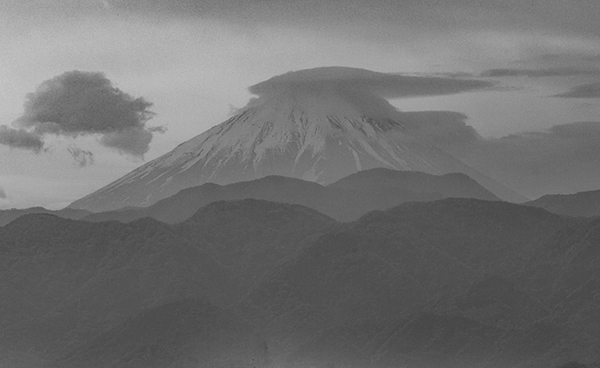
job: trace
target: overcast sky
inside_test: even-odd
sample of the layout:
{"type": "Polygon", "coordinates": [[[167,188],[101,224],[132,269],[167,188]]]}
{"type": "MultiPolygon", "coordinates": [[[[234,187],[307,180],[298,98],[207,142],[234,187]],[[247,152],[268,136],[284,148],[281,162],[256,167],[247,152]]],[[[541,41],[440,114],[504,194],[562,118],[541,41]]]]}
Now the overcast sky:
{"type": "Polygon", "coordinates": [[[57,209],[103,186],[145,162],[173,149],[176,145],[225,120],[234,109],[244,106],[252,96],[248,87],[289,71],[326,66],[349,66],[378,72],[434,77],[464,77],[495,84],[497,88],[445,96],[412,97],[409,92],[390,101],[401,111],[451,110],[467,115],[469,124],[483,137],[501,137],[525,131],[546,131],[552,127],[574,122],[600,122],[600,2],[596,0],[210,0],[0,0],[0,208],[40,206],[57,209]],[[110,108],[115,124],[74,124],[81,112],[64,107],[83,88],[93,88],[97,98],[110,108]]]}

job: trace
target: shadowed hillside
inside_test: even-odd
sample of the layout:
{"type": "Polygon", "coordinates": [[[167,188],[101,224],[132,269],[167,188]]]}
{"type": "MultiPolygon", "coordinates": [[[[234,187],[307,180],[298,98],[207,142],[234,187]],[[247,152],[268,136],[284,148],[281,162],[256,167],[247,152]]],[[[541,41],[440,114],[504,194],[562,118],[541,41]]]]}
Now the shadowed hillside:
{"type": "Polygon", "coordinates": [[[356,221],[341,224],[310,208],[252,199],[216,202],[204,207],[181,224],[170,225],[146,218],[127,223],[74,221],[41,214],[23,216],[0,229],[1,352],[3,365],[37,367],[298,367],[449,367],[482,366],[498,368],[553,367],[575,361],[591,366],[600,356],[600,302],[597,295],[600,288],[600,221],[565,217],[541,209],[495,201],[453,198],[438,201],[406,203],[388,210],[370,212],[356,221]]]}

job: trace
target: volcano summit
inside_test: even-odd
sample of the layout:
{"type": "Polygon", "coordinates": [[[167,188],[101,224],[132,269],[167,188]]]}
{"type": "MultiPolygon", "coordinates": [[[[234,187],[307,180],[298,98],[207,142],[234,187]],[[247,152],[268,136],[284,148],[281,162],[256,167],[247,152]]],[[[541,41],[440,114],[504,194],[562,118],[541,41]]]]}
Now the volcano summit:
{"type": "Polygon", "coordinates": [[[250,87],[250,91],[258,96],[228,120],[183,143],[170,152],[136,169],[120,179],[73,203],[69,207],[99,212],[130,206],[148,206],[183,189],[209,182],[223,184],[254,179],[269,175],[281,175],[314,181],[325,185],[358,171],[379,167],[439,174],[461,172],[470,176],[499,197],[511,201],[523,201],[523,197],[476,171],[444,151],[410,134],[417,124],[390,104],[385,98],[451,94],[489,88],[489,82],[467,79],[392,75],[351,68],[329,67],[287,73],[250,87]]]}

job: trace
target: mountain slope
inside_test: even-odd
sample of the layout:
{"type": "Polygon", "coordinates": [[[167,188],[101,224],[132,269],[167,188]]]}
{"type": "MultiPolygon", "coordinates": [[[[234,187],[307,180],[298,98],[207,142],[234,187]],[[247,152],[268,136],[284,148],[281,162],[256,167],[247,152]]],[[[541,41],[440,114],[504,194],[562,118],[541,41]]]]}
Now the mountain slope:
{"type": "MultiPolygon", "coordinates": [[[[389,318],[426,300],[443,289],[443,285],[470,283],[473,277],[489,274],[514,275],[521,271],[533,252],[552,236],[557,229],[568,224],[567,220],[543,210],[505,203],[465,199],[448,199],[429,203],[407,203],[384,212],[376,211],[319,238],[296,258],[280,268],[272,280],[254,291],[251,298],[256,302],[279,291],[272,281],[280,278],[281,286],[290,291],[297,287],[299,300],[318,302],[320,310],[328,310],[331,306],[344,309],[331,313],[340,319],[349,318],[363,309],[353,306],[351,300],[370,304],[369,313],[384,318],[387,314],[377,310],[391,308],[389,318]],[[394,304],[393,295],[401,298],[394,304]],[[348,293],[346,287],[356,290],[348,293]],[[389,293],[381,292],[389,289],[389,293]]],[[[447,286],[444,291],[452,296],[451,287],[447,286]]],[[[269,311],[278,311],[278,307],[269,307],[269,311]]]]}
{"type": "Polygon", "coordinates": [[[87,340],[108,326],[120,323],[141,310],[185,297],[203,297],[219,303],[230,303],[241,291],[231,275],[207,254],[176,234],[166,225],[151,219],[142,219],[129,224],[113,222],[99,224],[62,219],[56,216],[36,214],[23,216],[0,229],[0,300],[0,325],[2,329],[0,336],[0,346],[10,347],[16,351],[27,351],[48,357],[56,357],[62,350],[75,342],[87,340]]]}
{"type": "MultiPolygon", "coordinates": [[[[504,203],[459,199],[449,199],[428,203],[409,203],[384,212],[375,212],[317,239],[313,245],[283,265],[249,294],[243,305],[247,314],[263,320],[273,339],[279,342],[278,364],[294,366],[337,364],[378,367],[400,366],[429,367],[434,366],[547,367],[550,362],[563,362],[574,357],[596,359],[598,326],[594,322],[598,304],[593,293],[586,294],[588,299],[572,298],[583,302],[578,308],[563,309],[568,293],[556,297],[561,303],[545,299],[538,292],[541,284],[549,292],[565,281],[587,280],[590,287],[597,285],[592,270],[598,259],[589,260],[585,266],[586,273],[575,280],[581,266],[567,267],[561,273],[570,276],[549,278],[551,272],[538,275],[534,283],[526,274],[545,271],[546,262],[536,263],[552,244],[578,244],[572,232],[561,235],[561,228],[578,228],[580,237],[590,225],[561,217],[542,210],[504,203]],[[579,334],[566,316],[570,314],[580,328],[587,322],[586,333],[579,334]]],[[[564,258],[562,254],[550,257],[552,263],[564,258]]]]}
{"type": "Polygon", "coordinates": [[[223,201],[212,203],[201,209],[189,219],[173,227],[176,232],[187,239],[194,245],[208,254],[229,271],[239,282],[243,289],[252,287],[263,275],[270,271],[284,260],[296,254],[310,244],[310,240],[329,230],[338,224],[330,218],[316,211],[302,206],[277,203],[251,199],[238,201],[223,201]]]}
{"type": "Polygon", "coordinates": [[[600,223],[597,219],[569,218],[542,209],[496,201],[453,198],[430,202],[406,203],[388,210],[371,212],[355,222],[340,224],[309,208],[254,200],[216,202],[204,207],[187,221],[172,226],[147,218],[124,224],[116,222],[89,223],[40,214],[23,216],[0,229],[0,365],[14,366],[16,361],[27,367],[46,368],[44,361],[54,361],[56,367],[292,367],[296,368],[336,366],[386,368],[394,366],[433,367],[547,368],[575,360],[588,363],[600,360],[600,297],[600,223]]]}
{"type": "MultiPolygon", "coordinates": [[[[280,175],[310,180],[326,185],[357,171],[380,167],[401,170],[414,170],[434,174],[461,172],[467,174],[504,200],[525,202],[525,198],[474,170],[444,151],[407,133],[401,114],[382,97],[346,88],[342,86],[318,81],[283,86],[260,96],[235,116],[180,145],[170,152],[136,169],[118,180],[83,198],[72,203],[69,207],[99,212],[130,206],[148,206],[183,189],[209,182],[223,184],[255,179],[270,175],[280,175]]],[[[334,79],[337,73],[349,71],[344,68],[325,68],[303,72],[320,76],[324,72],[334,79]]]]}
{"type": "MultiPolygon", "coordinates": [[[[204,331],[203,304],[182,302],[188,300],[208,300],[217,307],[229,307],[242,297],[265,273],[305,247],[305,238],[318,235],[336,224],[332,219],[308,208],[253,200],[234,202],[220,202],[209,205],[186,222],[174,227],[149,218],[143,218],[127,224],[116,222],[95,223],[69,220],[46,214],[32,214],[21,217],[0,229],[0,352],[0,366],[23,357],[38,357],[40,361],[61,359],[61,367],[72,361],[75,366],[83,362],[100,362],[104,359],[126,362],[128,356],[141,365],[156,359],[156,364],[180,358],[179,353],[188,352],[203,362],[209,351],[192,347],[196,342],[210,346],[215,336],[222,336],[220,330],[241,327],[242,339],[248,331],[244,323],[231,321],[231,325],[220,323],[204,331]]],[[[225,343],[214,345],[222,347],[235,340],[237,334],[225,332],[225,343]]],[[[223,362],[227,361],[225,352],[213,359],[223,362]]]]}

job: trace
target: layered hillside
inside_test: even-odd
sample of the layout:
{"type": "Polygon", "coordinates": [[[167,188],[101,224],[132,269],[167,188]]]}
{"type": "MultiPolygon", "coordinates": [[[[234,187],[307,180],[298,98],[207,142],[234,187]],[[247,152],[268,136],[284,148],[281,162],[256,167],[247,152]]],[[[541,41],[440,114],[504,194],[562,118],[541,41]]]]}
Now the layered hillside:
{"type": "Polygon", "coordinates": [[[340,224],[310,208],[251,199],[211,203],[183,222],[172,226],[147,218],[124,224],[113,222],[92,223],[62,219],[51,215],[26,215],[0,229],[1,271],[0,349],[4,366],[51,367],[328,367],[335,366],[383,368],[392,366],[533,368],[556,367],[574,361],[591,365],[600,360],[600,302],[598,298],[600,261],[600,225],[597,219],[576,219],[553,214],[541,209],[495,201],[452,198],[438,201],[406,203],[384,211],[374,211],[353,222],[340,224]]]}
{"type": "Polygon", "coordinates": [[[500,199],[464,174],[433,175],[412,171],[401,171],[379,168],[359,172],[325,187],[316,183],[288,177],[271,176],[246,182],[235,183],[227,185],[208,184],[183,190],[146,208],[131,208],[88,215],[83,220],[93,222],[112,220],[127,222],[144,217],[151,217],[167,223],[177,223],[186,220],[202,207],[220,200],[259,199],[282,203],[297,204],[312,208],[339,221],[353,221],[370,211],[387,209],[405,202],[416,201],[429,201],[453,197],[471,198],[490,200],[500,199]]]}
{"type": "Polygon", "coordinates": [[[596,222],[574,221],[540,210],[506,204],[468,200],[446,200],[430,203],[406,204],[385,212],[375,212],[346,227],[323,236],[299,255],[277,269],[272,276],[249,294],[242,306],[247,314],[263,320],[275,348],[282,353],[278,365],[292,367],[339,365],[355,367],[431,366],[548,367],[573,359],[592,361],[599,359],[600,326],[595,322],[600,306],[597,297],[596,272],[592,265],[598,266],[596,235],[599,226],[596,222]]]}
{"type": "Polygon", "coordinates": [[[88,365],[92,367],[113,366],[142,365],[167,366],[193,358],[210,365],[218,361],[228,368],[233,352],[224,348],[231,342],[244,349],[251,347],[256,336],[243,320],[237,319],[230,309],[272,267],[301,250],[304,241],[335,224],[333,220],[313,210],[302,207],[248,200],[234,203],[220,202],[203,209],[188,221],[175,228],[146,217],[128,224],[113,222],[95,223],[67,220],[52,215],[34,214],[23,216],[0,229],[0,352],[0,366],[11,366],[46,367],[54,361],[57,367],[88,365]]]}

